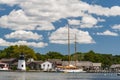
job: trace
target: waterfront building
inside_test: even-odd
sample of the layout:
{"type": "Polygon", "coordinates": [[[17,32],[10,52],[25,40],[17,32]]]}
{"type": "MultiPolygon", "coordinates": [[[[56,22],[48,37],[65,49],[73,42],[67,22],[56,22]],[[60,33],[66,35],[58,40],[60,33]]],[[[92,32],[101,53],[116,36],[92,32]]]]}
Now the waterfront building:
{"type": "Polygon", "coordinates": [[[6,59],[8,58],[2,58],[0,61],[0,62],[5,63],[7,63],[10,69],[11,67],[12,69],[13,64],[17,62],[19,60],[16,58],[12,58],[6,59]]]}
{"type": "Polygon", "coordinates": [[[92,67],[94,70],[100,70],[101,69],[101,65],[103,64],[100,63],[91,63],[93,64],[92,67]]]}
{"type": "Polygon", "coordinates": [[[18,65],[17,69],[20,70],[25,71],[26,69],[26,67],[25,58],[23,54],[21,54],[18,61],[18,65]]]}
{"type": "Polygon", "coordinates": [[[45,63],[44,61],[41,65],[41,69],[44,71],[51,71],[53,68],[53,64],[51,62],[47,61],[45,63]]]}
{"type": "Polygon", "coordinates": [[[114,72],[120,72],[120,64],[114,64],[110,66],[111,71],[114,72]]]}
{"type": "Polygon", "coordinates": [[[9,67],[7,63],[1,63],[0,61],[0,71],[3,70],[1,71],[8,70],[9,70],[9,67]]]}
{"type": "Polygon", "coordinates": [[[44,62],[42,61],[30,61],[32,62],[28,62],[27,61],[26,66],[29,67],[30,70],[41,70],[41,64],[44,62]]]}

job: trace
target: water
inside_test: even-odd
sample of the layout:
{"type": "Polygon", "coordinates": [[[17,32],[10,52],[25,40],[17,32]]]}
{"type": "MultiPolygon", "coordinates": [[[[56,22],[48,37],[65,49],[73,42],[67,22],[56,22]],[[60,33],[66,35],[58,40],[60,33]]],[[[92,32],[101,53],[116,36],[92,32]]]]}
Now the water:
{"type": "Polygon", "coordinates": [[[120,80],[120,76],[117,76],[116,73],[54,73],[40,72],[0,72],[0,80],[120,80]]]}

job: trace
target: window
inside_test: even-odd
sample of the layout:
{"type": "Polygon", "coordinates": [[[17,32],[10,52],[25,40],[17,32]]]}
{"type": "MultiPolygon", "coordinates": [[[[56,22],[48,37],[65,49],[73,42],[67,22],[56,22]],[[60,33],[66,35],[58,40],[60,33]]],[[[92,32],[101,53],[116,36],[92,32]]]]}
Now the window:
{"type": "Polygon", "coordinates": [[[20,66],[23,67],[23,65],[20,66]]]}
{"type": "Polygon", "coordinates": [[[43,64],[43,67],[45,67],[45,64],[43,64]]]}
{"type": "Polygon", "coordinates": [[[49,63],[48,66],[49,68],[49,63]]]}

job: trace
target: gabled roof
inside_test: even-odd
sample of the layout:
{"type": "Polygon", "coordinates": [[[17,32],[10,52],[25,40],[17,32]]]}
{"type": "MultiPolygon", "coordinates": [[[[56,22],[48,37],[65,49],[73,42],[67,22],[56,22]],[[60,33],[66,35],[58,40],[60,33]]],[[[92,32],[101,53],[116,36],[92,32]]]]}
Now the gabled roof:
{"type": "Polygon", "coordinates": [[[49,63],[54,64],[49,61],[46,61],[40,64],[42,64],[49,63]]]}
{"type": "Polygon", "coordinates": [[[120,67],[120,64],[113,64],[113,66],[112,64],[110,68],[115,68],[120,67]]]}

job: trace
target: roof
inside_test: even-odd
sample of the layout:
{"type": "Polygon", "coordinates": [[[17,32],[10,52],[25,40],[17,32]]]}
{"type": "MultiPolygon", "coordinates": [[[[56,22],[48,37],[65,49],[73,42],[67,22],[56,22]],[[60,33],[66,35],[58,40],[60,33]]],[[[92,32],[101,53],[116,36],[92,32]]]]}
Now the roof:
{"type": "Polygon", "coordinates": [[[92,62],[88,61],[78,61],[77,65],[80,66],[92,66],[92,62]]]}
{"type": "Polygon", "coordinates": [[[54,64],[48,61],[44,61],[46,62],[42,62],[41,64],[49,63],[54,64]]]}
{"type": "Polygon", "coordinates": [[[62,63],[62,60],[60,59],[48,59],[49,62],[57,64],[62,63]]]}
{"type": "Polygon", "coordinates": [[[101,66],[101,63],[93,63],[93,66],[101,66]]]}
{"type": "Polygon", "coordinates": [[[27,65],[32,64],[42,64],[44,62],[42,61],[33,61],[31,62],[26,62],[27,65]]]}
{"type": "Polygon", "coordinates": [[[8,64],[6,63],[1,63],[0,61],[0,64],[8,64]]]}
{"type": "Polygon", "coordinates": [[[15,60],[17,59],[15,58],[6,59],[8,58],[2,58],[0,61],[3,62],[11,62],[15,60]]]}
{"type": "Polygon", "coordinates": [[[113,68],[120,67],[120,64],[113,64],[113,66],[112,64],[110,68],[113,68]]]}

